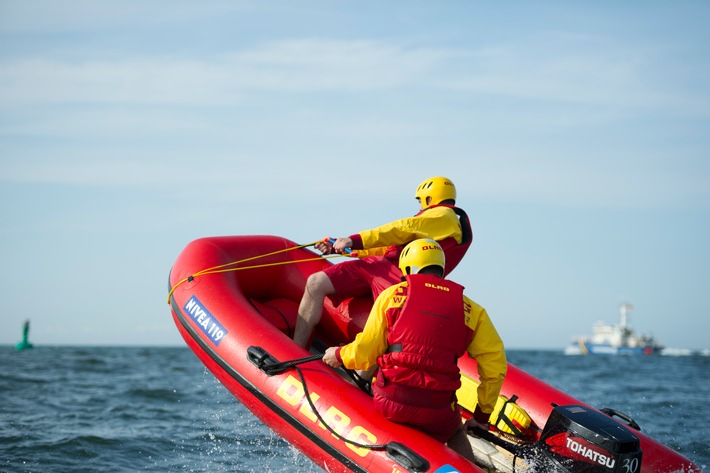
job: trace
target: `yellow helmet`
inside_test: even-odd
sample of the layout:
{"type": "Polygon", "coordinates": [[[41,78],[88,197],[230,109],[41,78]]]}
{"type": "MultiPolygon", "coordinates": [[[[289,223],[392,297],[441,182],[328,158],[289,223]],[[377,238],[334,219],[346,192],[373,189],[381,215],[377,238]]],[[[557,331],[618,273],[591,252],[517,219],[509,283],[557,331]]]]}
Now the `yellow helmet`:
{"type": "Polygon", "coordinates": [[[439,244],[433,239],[418,239],[411,242],[402,250],[399,260],[399,267],[403,275],[416,274],[423,268],[430,266],[440,266],[443,272],[445,265],[445,255],[443,250],[439,244]]]}
{"type": "Polygon", "coordinates": [[[415,194],[415,198],[419,200],[422,210],[428,208],[433,205],[437,205],[443,201],[451,199],[452,200],[456,200],[456,189],[452,181],[445,177],[438,176],[430,178],[422,182],[418,187],[415,194]]]}

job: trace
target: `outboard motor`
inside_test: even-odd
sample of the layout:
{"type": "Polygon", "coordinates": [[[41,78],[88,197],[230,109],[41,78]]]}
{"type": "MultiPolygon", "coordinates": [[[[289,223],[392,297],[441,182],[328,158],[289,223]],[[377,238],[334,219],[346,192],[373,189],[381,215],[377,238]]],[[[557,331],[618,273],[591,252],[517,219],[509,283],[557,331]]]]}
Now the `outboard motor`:
{"type": "Polygon", "coordinates": [[[531,459],[535,465],[535,471],[590,473],[639,473],[642,456],[639,439],[632,431],[601,412],[579,405],[566,405],[564,406],[555,406],[546,423],[531,459]]]}

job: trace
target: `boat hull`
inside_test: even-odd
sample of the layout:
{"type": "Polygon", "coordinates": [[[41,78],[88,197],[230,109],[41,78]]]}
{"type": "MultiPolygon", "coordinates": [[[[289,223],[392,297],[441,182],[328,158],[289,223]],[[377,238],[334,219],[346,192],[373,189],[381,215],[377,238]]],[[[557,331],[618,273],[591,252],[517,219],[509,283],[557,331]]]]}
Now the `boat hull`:
{"type": "Polygon", "coordinates": [[[663,353],[663,348],[655,346],[619,346],[603,343],[595,343],[582,340],[565,348],[564,353],[568,355],[608,355],[615,356],[619,355],[624,356],[643,356],[658,355],[663,353]]]}
{"type": "Polygon", "coordinates": [[[639,346],[635,347],[623,346],[615,346],[607,344],[597,344],[588,342],[584,344],[585,352],[591,355],[619,355],[642,356],[652,355],[660,353],[660,350],[652,346],[639,346]]]}
{"type": "MultiPolygon", "coordinates": [[[[330,262],[284,238],[272,236],[208,237],[191,242],[178,257],[169,275],[170,304],[174,321],[186,344],[230,392],[266,425],[325,470],[333,472],[360,471],[392,473],[410,471],[447,472],[482,472],[487,470],[469,462],[440,443],[414,429],[388,421],[375,411],[371,397],[352,384],[340,371],[331,369],[318,359],[278,374],[268,375],[250,355],[257,346],[276,361],[301,359],[311,354],[291,340],[298,306],[308,276],[328,266],[330,262]],[[352,443],[363,445],[388,445],[387,449],[367,449],[352,443]],[[413,466],[418,459],[424,459],[426,468],[413,466]],[[335,434],[323,425],[331,426],[335,434]],[[320,419],[313,412],[314,406],[320,419]]],[[[529,414],[534,426],[542,428],[553,410],[553,405],[584,404],[510,364],[501,393],[509,398],[516,396],[518,405],[529,414]]],[[[362,328],[372,301],[363,298],[344,301],[337,306],[328,300],[316,337],[321,345],[336,345],[352,339],[362,328]]],[[[680,454],[636,431],[643,453],[642,473],[701,471],[680,454]]],[[[463,376],[478,380],[477,362],[465,356],[458,360],[463,376]]]]}

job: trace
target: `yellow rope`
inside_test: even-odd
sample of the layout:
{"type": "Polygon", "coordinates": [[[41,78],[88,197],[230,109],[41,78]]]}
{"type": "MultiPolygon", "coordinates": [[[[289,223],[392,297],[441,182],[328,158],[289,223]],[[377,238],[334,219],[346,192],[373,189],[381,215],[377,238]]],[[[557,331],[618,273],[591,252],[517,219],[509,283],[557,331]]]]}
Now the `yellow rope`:
{"type": "Polygon", "coordinates": [[[323,258],[336,257],[343,256],[339,254],[329,255],[322,255],[317,257],[299,260],[286,261],[249,266],[224,269],[228,267],[261,258],[264,258],[285,252],[312,246],[323,240],[319,240],[312,243],[291,247],[265,254],[255,256],[236,261],[215,266],[201,270],[185,278],[178,282],[170,289],[167,300],[168,306],[170,303],[170,298],[178,286],[199,276],[242,270],[297,263],[313,261],[319,260],[323,258]]]}

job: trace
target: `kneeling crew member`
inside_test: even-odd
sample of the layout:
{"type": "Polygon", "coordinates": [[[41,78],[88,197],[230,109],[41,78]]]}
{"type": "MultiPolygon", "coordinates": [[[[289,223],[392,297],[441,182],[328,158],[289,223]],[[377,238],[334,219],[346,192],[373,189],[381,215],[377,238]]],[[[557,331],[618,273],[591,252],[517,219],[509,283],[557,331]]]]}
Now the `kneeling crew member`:
{"type": "Polygon", "coordinates": [[[377,410],[391,421],[411,426],[432,436],[472,461],[473,455],[466,433],[467,428],[475,426],[487,429],[489,417],[495,406],[506,373],[507,363],[503,343],[485,309],[464,295],[463,286],[444,278],[445,258],[441,245],[430,239],[418,239],[407,245],[402,252],[399,261],[403,282],[384,290],[375,301],[363,331],[349,345],[327,348],[323,362],[336,369],[342,365],[349,369],[366,370],[377,364],[379,368],[373,386],[374,403],[377,410]],[[457,360],[466,352],[477,361],[480,380],[477,405],[472,418],[462,425],[462,417],[457,405],[456,392],[461,385],[457,360]]]}

